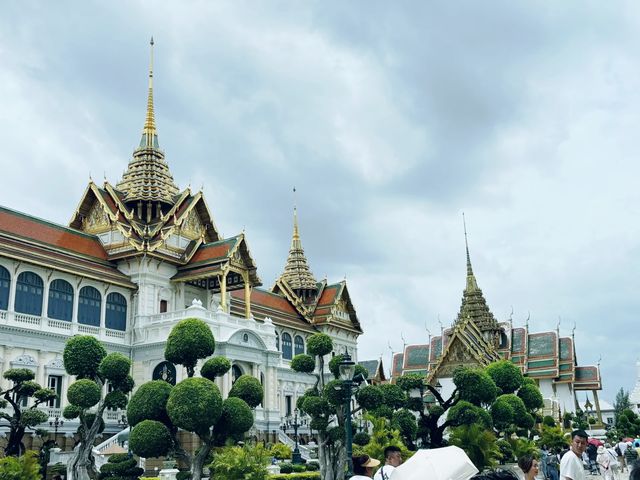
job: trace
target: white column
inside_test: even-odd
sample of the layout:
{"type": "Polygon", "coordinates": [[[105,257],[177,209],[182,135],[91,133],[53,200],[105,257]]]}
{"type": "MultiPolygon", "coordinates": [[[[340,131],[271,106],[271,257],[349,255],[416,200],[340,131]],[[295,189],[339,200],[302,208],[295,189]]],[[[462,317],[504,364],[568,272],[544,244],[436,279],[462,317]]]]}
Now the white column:
{"type": "Polygon", "coordinates": [[[105,328],[106,320],[106,300],[107,294],[102,292],[101,291],[101,295],[100,316],[100,328],[103,329],[105,328]]]}
{"type": "Polygon", "coordinates": [[[49,280],[44,282],[43,291],[43,302],[42,313],[42,317],[48,317],[48,306],[49,296],[50,284],[49,280]]]}
{"type": "Polygon", "coordinates": [[[15,299],[18,273],[14,271],[14,273],[11,277],[8,306],[8,311],[15,311],[15,299]]]}

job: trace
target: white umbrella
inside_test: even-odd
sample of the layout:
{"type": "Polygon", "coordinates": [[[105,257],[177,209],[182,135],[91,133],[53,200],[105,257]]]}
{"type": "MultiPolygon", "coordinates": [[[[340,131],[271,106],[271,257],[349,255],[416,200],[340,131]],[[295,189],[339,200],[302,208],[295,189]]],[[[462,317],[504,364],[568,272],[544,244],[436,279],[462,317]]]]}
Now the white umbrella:
{"type": "Polygon", "coordinates": [[[410,458],[404,463],[395,469],[391,476],[391,480],[467,480],[477,473],[478,469],[474,465],[463,450],[455,446],[450,446],[441,448],[419,450],[410,458]]]}

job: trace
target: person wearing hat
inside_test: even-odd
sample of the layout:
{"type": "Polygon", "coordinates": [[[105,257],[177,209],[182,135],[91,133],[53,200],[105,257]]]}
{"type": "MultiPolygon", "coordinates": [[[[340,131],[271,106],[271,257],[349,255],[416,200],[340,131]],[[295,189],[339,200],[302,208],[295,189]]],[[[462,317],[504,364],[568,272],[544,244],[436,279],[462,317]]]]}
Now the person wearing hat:
{"type": "Polygon", "coordinates": [[[374,468],[380,465],[380,461],[372,458],[367,455],[361,455],[352,457],[354,475],[348,480],[367,480],[371,479],[374,471],[374,468]]]}
{"type": "Polygon", "coordinates": [[[613,472],[611,466],[611,456],[607,450],[605,449],[603,445],[599,445],[597,449],[597,454],[596,461],[598,465],[604,480],[613,480],[613,472]]]}

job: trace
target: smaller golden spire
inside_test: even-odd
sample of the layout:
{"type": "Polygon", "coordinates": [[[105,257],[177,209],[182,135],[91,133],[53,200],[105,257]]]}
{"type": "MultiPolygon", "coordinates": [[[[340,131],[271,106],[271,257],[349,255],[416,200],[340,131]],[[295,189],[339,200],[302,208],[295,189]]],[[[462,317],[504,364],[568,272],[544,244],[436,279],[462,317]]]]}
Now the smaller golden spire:
{"type": "Polygon", "coordinates": [[[157,135],[154,112],[153,91],[153,52],[154,42],[153,37],[151,37],[150,44],[150,57],[149,76],[148,97],[148,101],[145,121],[142,136],[140,147],[143,148],[158,148],[157,135]]]}
{"type": "Polygon", "coordinates": [[[466,255],[467,269],[467,289],[471,290],[472,289],[477,289],[477,283],[474,276],[470,259],[466,226],[466,221],[464,212],[462,213],[463,219],[463,224],[465,240],[466,255]]]}

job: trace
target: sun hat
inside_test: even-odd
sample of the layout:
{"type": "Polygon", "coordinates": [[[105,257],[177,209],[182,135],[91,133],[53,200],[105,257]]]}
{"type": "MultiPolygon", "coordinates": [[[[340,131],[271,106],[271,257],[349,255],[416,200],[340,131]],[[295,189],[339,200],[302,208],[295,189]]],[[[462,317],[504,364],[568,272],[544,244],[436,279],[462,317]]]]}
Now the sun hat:
{"type": "Polygon", "coordinates": [[[368,460],[361,466],[366,467],[375,467],[379,465],[380,465],[381,462],[379,460],[372,458],[368,458],[368,460]]]}

